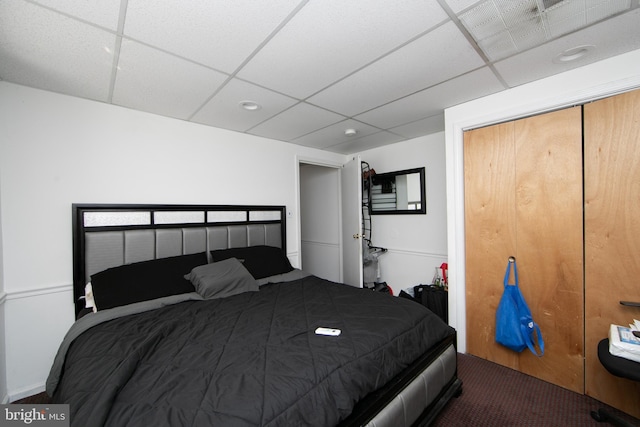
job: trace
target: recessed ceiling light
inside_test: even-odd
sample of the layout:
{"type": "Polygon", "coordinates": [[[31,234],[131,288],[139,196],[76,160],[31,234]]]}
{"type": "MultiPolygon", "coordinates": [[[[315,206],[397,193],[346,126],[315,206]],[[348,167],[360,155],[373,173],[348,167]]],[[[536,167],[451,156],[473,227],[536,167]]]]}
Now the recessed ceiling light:
{"type": "Polygon", "coordinates": [[[349,137],[354,136],[357,134],[357,130],[350,128],[351,129],[346,129],[344,133],[345,133],[345,135],[349,137]]]}
{"type": "Polygon", "coordinates": [[[242,108],[248,111],[256,111],[262,108],[261,107],[261,106],[255,102],[251,101],[241,101],[239,104],[241,108],[242,108]]]}
{"type": "Polygon", "coordinates": [[[566,50],[556,56],[553,60],[554,63],[564,63],[574,61],[584,57],[592,50],[596,47],[592,45],[583,45],[572,48],[566,50]]]}

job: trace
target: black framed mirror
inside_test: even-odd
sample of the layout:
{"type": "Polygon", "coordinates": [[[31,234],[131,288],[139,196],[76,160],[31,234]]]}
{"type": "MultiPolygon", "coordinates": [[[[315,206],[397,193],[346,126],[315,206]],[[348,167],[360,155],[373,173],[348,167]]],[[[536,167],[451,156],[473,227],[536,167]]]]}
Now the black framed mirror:
{"type": "Polygon", "coordinates": [[[371,215],[408,214],[426,214],[425,168],[423,167],[372,175],[369,187],[369,211],[371,215]]]}

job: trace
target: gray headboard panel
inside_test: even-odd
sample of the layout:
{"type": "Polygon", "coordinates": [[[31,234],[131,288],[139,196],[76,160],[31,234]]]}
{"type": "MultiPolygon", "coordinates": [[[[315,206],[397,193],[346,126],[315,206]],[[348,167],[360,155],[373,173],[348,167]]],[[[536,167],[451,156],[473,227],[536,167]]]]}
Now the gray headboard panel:
{"type": "Polygon", "coordinates": [[[115,266],[154,259],[231,248],[261,245],[280,247],[286,253],[285,206],[179,205],[105,205],[73,204],[73,237],[74,293],[76,316],[84,306],[84,287],[91,275],[115,266]]]}

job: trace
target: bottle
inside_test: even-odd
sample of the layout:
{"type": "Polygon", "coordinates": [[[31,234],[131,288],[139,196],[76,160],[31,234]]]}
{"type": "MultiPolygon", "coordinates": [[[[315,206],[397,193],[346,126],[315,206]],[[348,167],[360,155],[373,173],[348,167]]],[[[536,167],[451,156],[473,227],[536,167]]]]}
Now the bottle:
{"type": "Polygon", "coordinates": [[[442,287],[443,285],[442,278],[441,280],[440,273],[440,267],[435,267],[435,273],[432,280],[432,284],[433,286],[442,287]]]}

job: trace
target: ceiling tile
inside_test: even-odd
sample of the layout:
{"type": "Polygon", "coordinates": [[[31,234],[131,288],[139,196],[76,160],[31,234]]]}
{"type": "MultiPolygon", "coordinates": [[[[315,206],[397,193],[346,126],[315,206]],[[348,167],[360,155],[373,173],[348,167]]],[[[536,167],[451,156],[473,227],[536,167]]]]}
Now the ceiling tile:
{"type": "Polygon", "coordinates": [[[107,101],[113,61],[112,53],[114,49],[116,37],[108,32],[48,10],[20,0],[1,0],[0,6],[0,78],[16,83],[95,100],[107,101]]]}
{"type": "Polygon", "coordinates": [[[402,141],[408,139],[386,131],[382,131],[377,133],[329,147],[332,152],[347,154],[354,153],[371,149],[402,141]]]}
{"type": "Polygon", "coordinates": [[[415,121],[442,112],[444,108],[450,107],[466,101],[488,95],[505,89],[492,71],[487,66],[480,69],[452,79],[443,83],[372,110],[357,116],[355,118],[371,125],[386,129],[415,121]]]}
{"type": "Polygon", "coordinates": [[[640,9],[635,9],[631,11],[600,24],[596,24],[592,26],[496,63],[495,67],[510,87],[516,86],[555,74],[586,65],[616,55],[640,48],[640,9]],[[554,61],[555,57],[565,51],[580,46],[589,46],[590,44],[595,46],[586,56],[571,62],[554,61]]]}
{"type": "Polygon", "coordinates": [[[238,76],[295,97],[302,99],[307,97],[354,71],[448,18],[437,2],[420,0],[405,0],[390,7],[388,0],[324,0],[310,2],[239,72],[238,76]]]}
{"type": "Polygon", "coordinates": [[[115,31],[118,29],[118,24],[120,12],[121,0],[36,0],[33,2],[53,9],[106,28],[115,31]]]}
{"type": "Polygon", "coordinates": [[[244,131],[279,113],[297,102],[296,100],[237,79],[231,79],[198,113],[193,116],[192,121],[232,130],[244,131]],[[254,111],[247,111],[238,104],[243,101],[253,101],[260,105],[261,109],[254,111]]]}
{"type": "Polygon", "coordinates": [[[205,0],[129,0],[124,31],[126,36],[231,74],[281,23],[298,5],[299,0],[271,0],[267,2],[258,2],[252,0],[215,1],[205,0]]]}
{"type": "Polygon", "coordinates": [[[630,0],[561,1],[547,7],[539,0],[522,0],[503,2],[487,0],[459,15],[460,20],[477,42],[479,46],[493,62],[526,50],[567,34],[628,9],[630,5],[630,0]]]}
{"type": "Polygon", "coordinates": [[[480,0],[444,0],[452,10],[456,14],[473,5],[479,1],[480,0]]]}
{"type": "Polygon", "coordinates": [[[269,2],[250,0],[0,0],[0,80],[100,101],[208,125],[342,153],[360,151],[442,130],[444,108],[636,49],[640,51],[640,0],[565,0],[555,3],[539,0],[404,0],[396,3],[385,0],[274,0],[269,2]],[[250,112],[240,109],[238,103],[247,100],[261,104],[261,110],[250,112]],[[565,59],[584,50],[591,54],[570,63],[565,59]],[[350,139],[343,134],[346,125],[360,131],[350,139]],[[474,43],[462,22],[469,24],[480,41],[474,43]],[[508,38],[495,36],[508,27],[508,38]],[[505,58],[488,65],[487,58],[505,58]]]}
{"type": "Polygon", "coordinates": [[[173,56],[165,54],[157,50],[135,42],[125,40],[122,44],[120,54],[119,69],[114,88],[113,101],[116,104],[145,111],[183,119],[190,117],[227,78],[226,74],[219,73],[210,69],[173,56]]]}
{"type": "Polygon", "coordinates": [[[305,103],[299,103],[293,107],[251,129],[248,133],[269,138],[277,139],[285,141],[289,141],[315,131],[344,119],[346,118],[339,115],[305,103]]]}
{"type": "Polygon", "coordinates": [[[352,116],[408,95],[440,82],[483,66],[484,62],[454,24],[450,22],[442,26],[371,65],[310,98],[308,102],[348,116],[352,116]]]}
{"type": "Polygon", "coordinates": [[[413,122],[400,126],[389,129],[395,133],[403,136],[407,138],[415,138],[421,136],[443,131],[444,129],[444,114],[437,114],[437,115],[413,122]]]}
{"type": "Polygon", "coordinates": [[[586,8],[585,19],[587,23],[593,23],[605,18],[607,18],[628,8],[631,6],[631,0],[597,0],[599,1],[587,2],[588,6],[586,8]]]}
{"type": "Polygon", "coordinates": [[[375,133],[381,130],[355,120],[349,119],[337,123],[294,140],[292,142],[300,145],[322,149],[339,143],[345,142],[375,133]],[[353,136],[348,136],[344,134],[347,129],[352,129],[356,130],[357,134],[353,136]]]}

